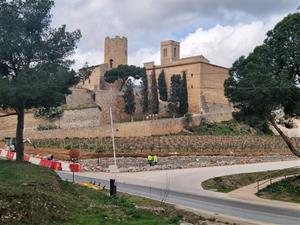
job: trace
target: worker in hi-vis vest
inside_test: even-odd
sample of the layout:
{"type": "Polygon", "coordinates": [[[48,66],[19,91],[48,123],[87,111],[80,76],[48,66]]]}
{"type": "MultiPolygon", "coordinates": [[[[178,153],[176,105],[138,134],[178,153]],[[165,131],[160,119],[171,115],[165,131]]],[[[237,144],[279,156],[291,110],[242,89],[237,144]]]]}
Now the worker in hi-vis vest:
{"type": "Polygon", "coordinates": [[[157,155],[154,155],[153,158],[153,164],[156,165],[158,161],[158,159],[157,155]]]}
{"type": "Polygon", "coordinates": [[[152,154],[149,154],[147,158],[148,160],[149,165],[152,166],[153,166],[153,164],[154,158],[152,154]]]}

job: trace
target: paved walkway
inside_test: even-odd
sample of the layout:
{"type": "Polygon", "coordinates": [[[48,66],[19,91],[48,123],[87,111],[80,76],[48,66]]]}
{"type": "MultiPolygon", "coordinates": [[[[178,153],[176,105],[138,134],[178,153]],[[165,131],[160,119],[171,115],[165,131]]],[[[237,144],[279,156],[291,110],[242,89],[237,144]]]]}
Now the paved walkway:
{"type": "MultiPolygon", "coordinates": [[[[237,199],[245,200],[249,202],[252,202],[273,205],[279,205],[283,206],[288,209],[293,209],[300,210],[300,204],[287,202],[282,201],[272,200],[260,198],[255,195],[257,192],[257,183],[253,183],[253,184],[248,185],[228,193],[228,196],[237,199]]],[[[259,182],[263,185],[260,185],[260,189],[262,189],[270,185],[269,179],[267,180],[261,181],[259,182]]],[[[278,182],[279,181],[283,179],[285,179],[285,177],[277,177],[279,178],[272,179],[272,183],[278,182]]],[[[286,176],[289,177],[291,176],[286,176]]]]}

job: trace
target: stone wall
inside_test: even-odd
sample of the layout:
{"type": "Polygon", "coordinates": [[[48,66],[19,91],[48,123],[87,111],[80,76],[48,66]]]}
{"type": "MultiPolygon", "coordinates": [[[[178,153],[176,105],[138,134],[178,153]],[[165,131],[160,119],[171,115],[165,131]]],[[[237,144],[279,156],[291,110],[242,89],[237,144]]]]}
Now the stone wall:
{"type": "Polygon", "coordinates": [[[93,98],[93,92],[92,92],[89,90],[81,88],[71,88],[72,94],[67,96],[66,99],[66,101],[68,108],[75,108],[86,105],[90,105],[95,104],[95,102],[93,98]]]}
{"type": "MultiPolygon", "coordinates": [[[[59,120],[52,122],[47,121],[42,119],[35,119],[33,113],[30,112],[25,114],[25,124],[24,129],[25,135],[30,138],[36,134],[41,134],[49,132],[51,131],[38,131],[37,129],[39,125],[54,124],[61,127],[63,129],[58,129],[54,131],[59,131],[59,135],[63,136],[65,131],[70,129],[75,128],[75,130],[79,130],[85,127],[94,127],[100,125],[99,121],[100,111],[97,107],[95,108],[84,109],[76,110],[65,110],[63,117],[59,120]]],[[[0,138],[8,136],[15,136],[16,127],[17,123],[17,116],[11,116],[4,118],[0,118],[0,138]]]]}
{"type": "MultiPolygon", "coordinates": [[[[113,117],[114,121],[130,121],[131,119],[129,115],[124,112],[125,105],[124,102],[123,96],[123,92],[109,91],[100,90],[96,92],[96,104],[98,104],[101,108],[100,119],[100,123],[102,124],[106,124],[110,123],[109,108],[112,107],[113,117]]],[[[140,93],[135,93],[136,110],[133,116],[134,120],[141,120],[143,117],[142,108],[140,102],[141,102],[141,98],[140,93]]]]}
{"type": "MultiPolygon", "coordinates": [[[[37,131],[36,126],[30,124],[30,122],[35,122],[32,120],[26,120],[25,128],[25,137],[36,139],[50,138],[83,137],[87,138],[100,137],[106,137],[111,135],[111,129],[110,125],[105,125],[89,127],[83,127],[82,124],[89,125],[96,125],[91,123],[93,123],[95,118],[91,115],[96,115],[96,112],[89,112],[91,118],[90,122],[80,120],[80,114],[76,114],[79,119],[79,120],[72,123],[71,122],[67,129],[64,120],[60,126],[64,129],[59,129],[44,131],[37,131]],[[75,125],[80,127],[75,127],[75,125]]],[[[130,122],[120,123],[114,123],[115,137],[138,137],[158,135],[165,135],[177,133],[184,129],[183,118],[179,118],[175,119],[165,119],[149,121],[130,122]]],[[[196,125],[200,124],[201,118],[206,118],[211,121],[222,121],[227,120],[231,118],[231,113],[223,113],[219,114],[214,114],[202,116],[200,115],[195,115],[193,118],[193,124],[196,125]]],[[[15,126],[9,126],[14,129],[7,130],[3,127],[0,119],[0,138],[4,138],[6,136],[14,136],[14,132],[15,126]]],[[[89,113],[85,110],[79,113],[89,113]]],[[[73,112],[75,114],[80,112],[73,112]]],[[[28,114],[27,118],[31,116],[28,114]]],[[[35,124],[38,124],[37,120],[35,124]]]]}
{"type": "MultiPolygon", "coordinates": [[[[63,116],[60,120],[60,127],[64,129],[73,128],[92,127],[99,126],[100,124],[100,109],[97,107],[93,108],[92,108],[73,110],[67,110],[65,111],[63,116]]],[[[56,121],[55,124],[58,125],[59,121],[56,121]]]]}

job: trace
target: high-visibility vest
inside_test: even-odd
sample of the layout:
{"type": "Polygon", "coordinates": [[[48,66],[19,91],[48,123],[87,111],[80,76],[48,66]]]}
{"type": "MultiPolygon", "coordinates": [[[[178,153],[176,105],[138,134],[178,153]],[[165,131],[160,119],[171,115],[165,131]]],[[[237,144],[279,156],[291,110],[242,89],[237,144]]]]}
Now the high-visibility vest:
{"type": "Polygon", "coordinates": [[[153,161],[153,157],[150,155],[148,155],[148,161],[153,161]]]}
{"type": "Polygon", "coordinates": [[[157,162],[157,156],[154,156],[153,159],[154,162],[157,162]]]}

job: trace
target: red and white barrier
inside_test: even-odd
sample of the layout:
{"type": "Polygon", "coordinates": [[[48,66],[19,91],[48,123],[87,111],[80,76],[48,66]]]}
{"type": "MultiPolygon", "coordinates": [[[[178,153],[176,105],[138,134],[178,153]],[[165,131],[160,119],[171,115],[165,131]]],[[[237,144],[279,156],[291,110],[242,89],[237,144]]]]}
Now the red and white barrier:
{"type": "MultiPolygon", "coordinates": [[[[44,159],[33,157],[29,155],[25,154],[23,160],[39,166],[49,168],[54,170],[58,170],[70,172],[80,172],[80,164],[74,163],[70,163],[62,161],[55,161],[44,159]]],[[[4,150],[5,149],[0,149],[0,157],[1,159],[12,160],[16,160],[16,152],[4,150]]]]}

